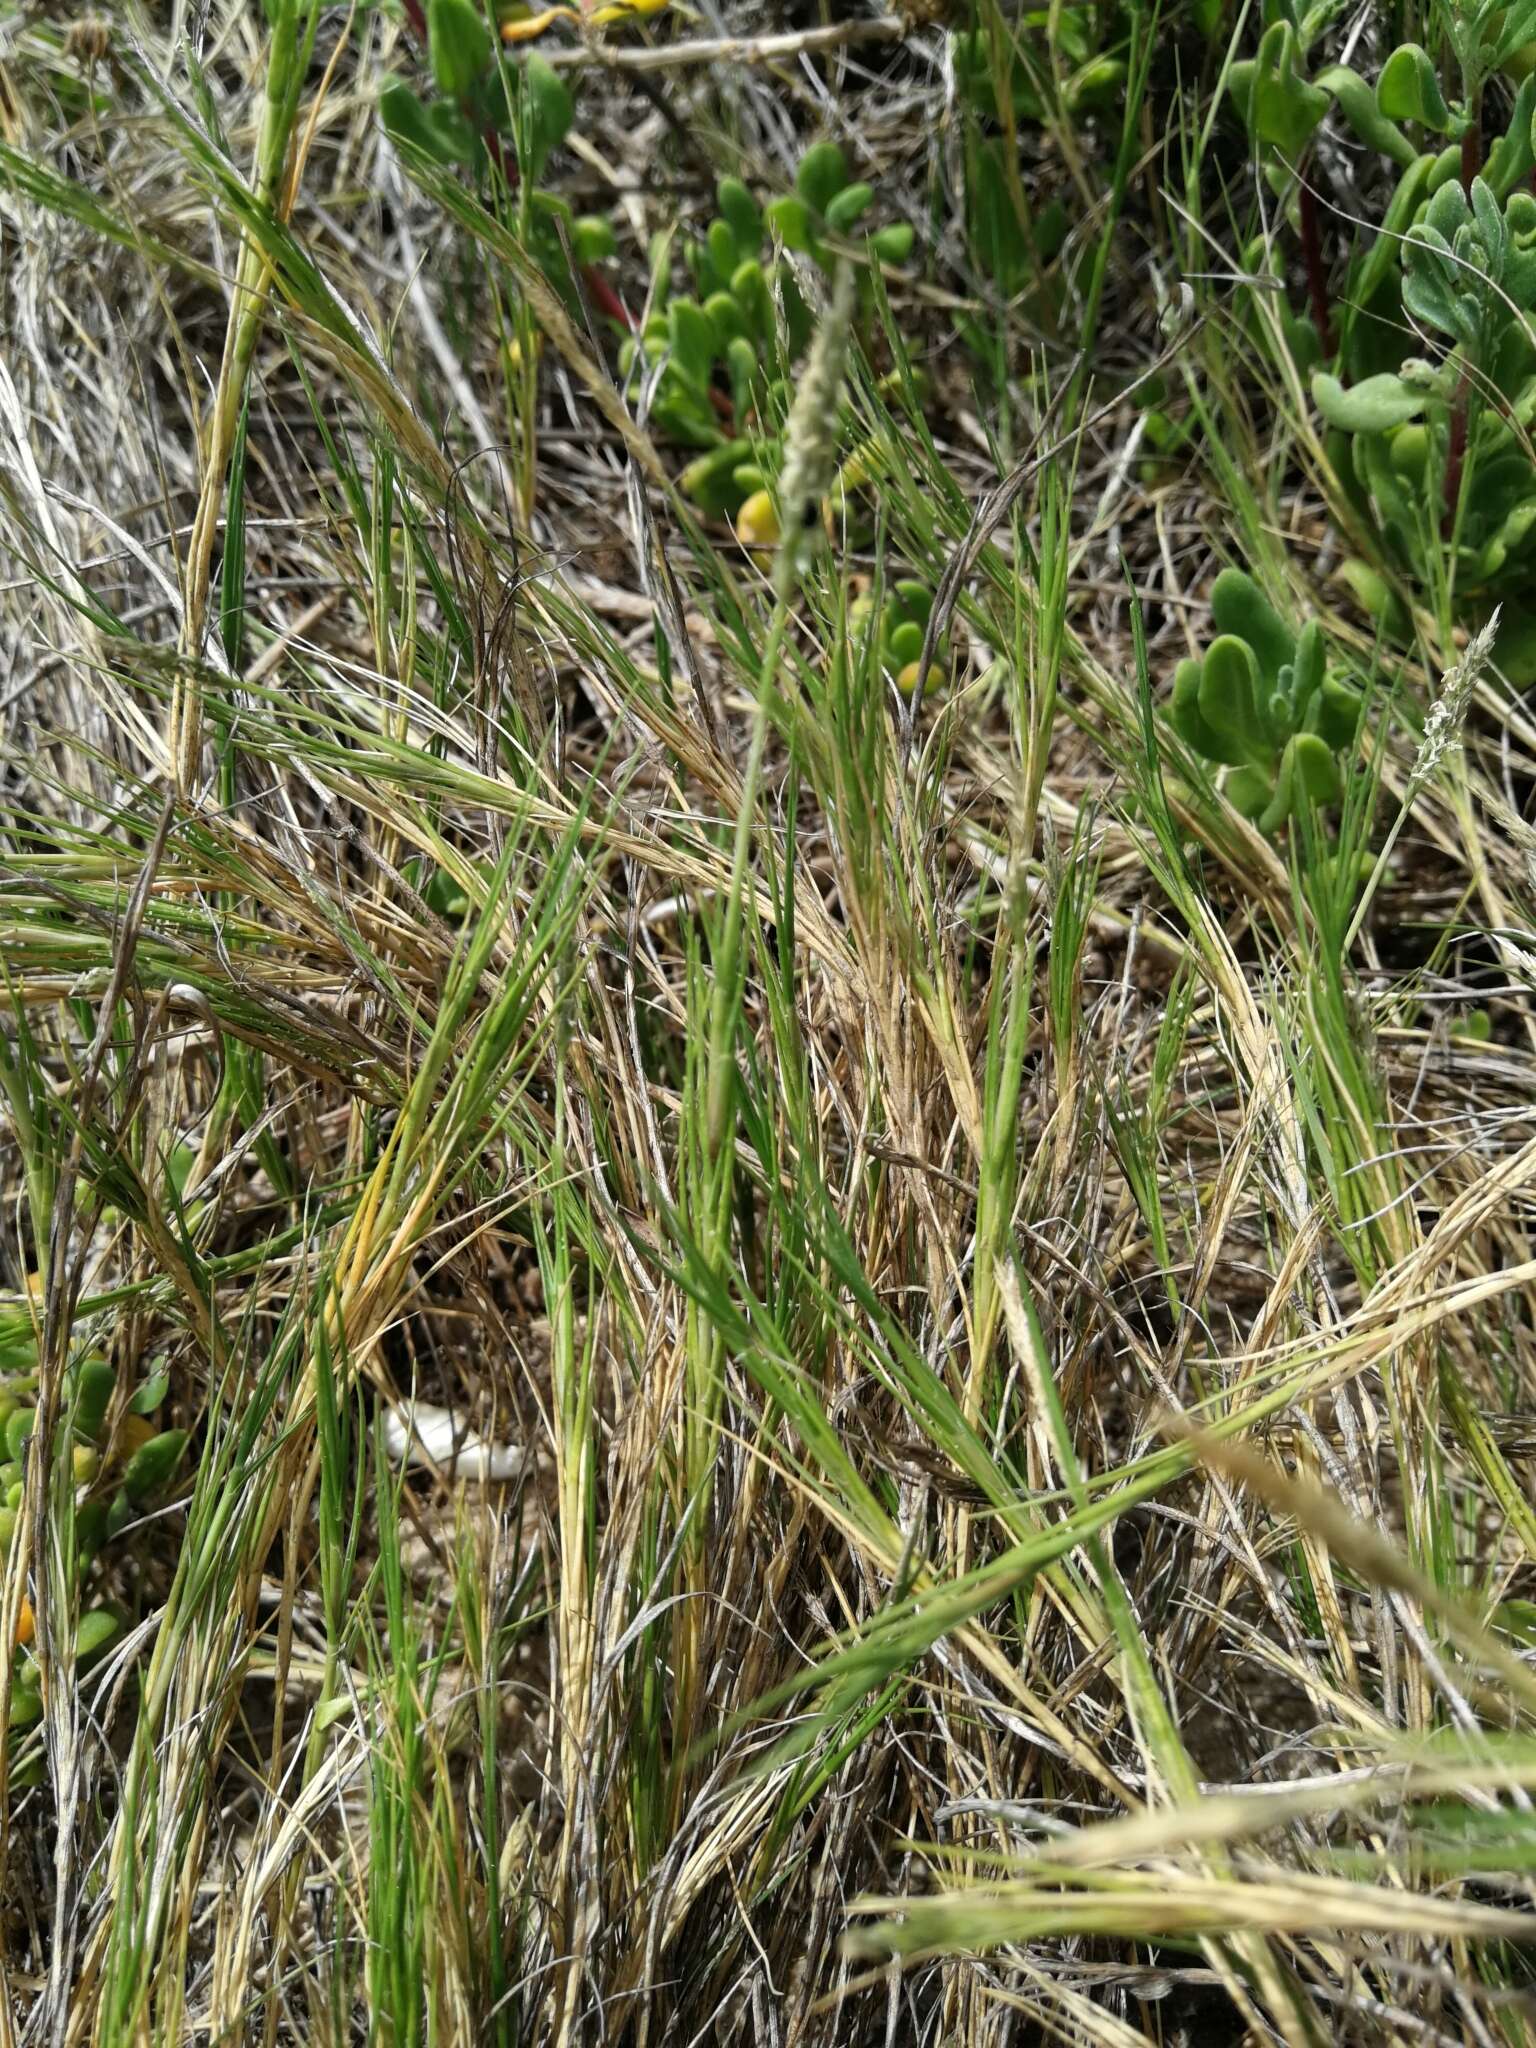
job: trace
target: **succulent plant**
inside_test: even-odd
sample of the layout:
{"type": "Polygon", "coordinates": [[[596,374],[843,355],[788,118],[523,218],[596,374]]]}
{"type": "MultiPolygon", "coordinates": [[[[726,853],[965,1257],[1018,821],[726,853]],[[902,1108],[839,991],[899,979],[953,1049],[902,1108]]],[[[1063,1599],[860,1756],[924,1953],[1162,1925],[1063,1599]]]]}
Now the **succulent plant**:
{"type": "MultiPolygon", "coordinates": [[[[1499,193],[1500,166],[1490,158],[1491,177],[1475,177],[1466,191],[1453,175],[1431,192],[1396,244],[1396,284],[1406,316],[1444,349],[1437,361],[1411,356],[1396,367],[1349,379],[1318,371],[1312,381],[1313,397],[1329,428],[1328,449],[1334,473],[1385,566],[1430,589],[1437,558],[1458,611],[1479,610],[1496,597],[1518,597],[1528,581],[1528,538],[1536,522],[1536,466],[1531,461],[1529,431],[1536,414],[1536,353],[1529,316],[1536,312],[1536,197],[1525,188],[1499,193]]],[[[1501,639],[1501,659],[1507,659],[1514,636],[1501,639]]]]}
{"type": "MultiPolygon", "coordinates": [[[[1266,28],[1254,57],[1234,63],[1228,71],[1228,91],[1257,151],[1261,169],[1302,249],[1308,308],[1304,316],[1288,314],[1281,320],[1290,354],[1304,370],[1333,356],[1338,341],[1314,173],[1308,167],[1312,138],[1335,107],[1365,146],[1407,168],[1418,153],[1398,125],[1383,113],[1369,84],[1348,65],[1328,65],[1311,77],[1306,66],[1309,47],[1326,24],[1331,10],[1323,5],[1299,14],[1282,4],[1266,28]]],[[[1245,253],[1245,264],[1253,271],[1276,270],[1274,251],[1262,242],[1245,253]]],[[[1344,293],[1338,325],[1347,325],[1358,293],[1344,293]]]]}
{"type": "Polygon", "coordinates": [[[1267,833],[1277,832],[1305,803],[1332,804],[1343,794],[1339,755],[1355,741],[1361,699],[1354,687],[1328,672],[1324,636],[1314,620],[1294,633],[1273,610],[1250,575],[1230,568],[1216,578],[1211,609],[1218,635],[1201,659],[1183,660],[1175,674],[1171,707],[1174,726],[1189,746],[1208,761],[1229,768],[1225,789],[1231,803],[1267,833]]]}
{"type": "Polygon", "coordinates": [[[942,662],[936,663],[922,679],[920,669],[921,653],[934,602],[933,591],[921,580],[905,578],[894,581],[878,598],[870,593],[857,598],[849,611],[856,645],[870,651],[884,672],[892,676],[903,693],[910,694],[918,690],[920,678],[925,692],[936,686],[942,672],[942,662]]]}
{"type": "MultiPolygon", "coordinates": [[[[656,311],[621,350],[621,367],[628,371],[643,361],[661,366],[649,416],[671,439],[702,451],[678,478],[682,490],[709,515],[734,515],[771,488],[779,454],[778,424],[787,409],[791,366],[809,342],[814,323],[789,265],[776,261],[771,240],[809,257],[829,273],[836,257],[832,241],[851,235],[874,201],[872,187],[849,179],[846,159],[836,143],[812,144],[797,167],[794,191],[761,207],[740,179],[724,177],[717,186],[718,215],[682,255],[695,287],[693,294],[667,294],[664,271],[671,251],[663,239],[654,251],[656,311]]],[[[869,250],[881,262],[898,262],[909,253],[914,235],[909,225],[897,222],[870,235],[869,250]]],[[[760,508],[743,539],[760,546],[766,514],[760,508]]]]}
{"type": "MultiPolygon", "coordinates": [[[[850,178],[845,155],[837,143],[826,140],[811,144],[797,166],[793,192],[770,200],[764,217],[786,247],[808,255],[829,275],[836,258],[829,239],[845,239],[853,235],[876,198],[872,186],[850,178]]],[[[882,262],[901,263],[910,254],[915,233],[907,223],[894,223],[873,232],[868,240],[875,256],[882,262]]]]}
{"type": "MultiPolygon", "coordinates": [[[[1296,221],[1307,263],[1309,318],[1282,314],[1280,323],[1294,367],[1310,375],[1313,399],[1325,423],[1331,490],[1368,559],[1348,560],[1338,573],[1383,631],[1396,637],[1411,623],[1398,583],[1454,617],[1477,621],[1496,597],[1505,603],[1498,658],[1519,681],[1536,678],[1536,616],[1518,602],[1529,535],[1536,522],[1536,474],[1528,434],[1536,410],[1536,199],[1528,188],[1536,165],[1536,75],[1531,75],[1536,0],[1506,8],[1475,0],[1445,17],[1459,99],[1446,93],[1429,54],[1413,43],[1390,50],[1373,87],[1341,65],[1307,75],[1306,49],[1328,17],[1323,8],[1270,21],[1254,58],[1230,67],[1229,89],[1260,150],[1266,174],[1296,221]],[[1356,256],[1330,305],[1310,172],[1298,176],[1300,159],[1318,125],[1335,107],[1365,146],[1391,159],[1400,172],[1375,234],[1356,256]],[[1499,69],[1520,80],[1506,130],[1484,152],[1484,84],[1499,69]]],[[[1259,245],[1244,253],[1250,268],[1279,270],[1272,250],[1259,245]]]]}
{"type": "MultiPolygon", "coordinates": [[[[117,1376],[104,1357],[88,1354],[70,1369],[68,1412],[73,1440],[76,1552],[82,1585],[104,1546],[122,1533],[138,1511],[164,1491],[183,1461],[189,1436],[183,1428],[159,1429],[152,1418],[165,1399],[167,1376],[163,1366],[152,1369],[131,1395],[113,1430],[107,1430],[117,1376]]],[[[28,1395],[36,1383],[36,1343],[25,1313],[0,1318],[0,1570],[9,1569],[24,1489],[23,1463],[37,1412],[28,1395]]],[[[23,1603],[22,1623],[13,1650],[15,1662],[11,1728],[23,1728],[38,1718],[37,1665],[30,1651],[30,1607],[23,1603]]],[[[121,1630],[123,1620],[111,1607],[99,1606],[84,1613],[77,1628],[76,1657],[83,1662],[105,1649],[121,1630]]]]}

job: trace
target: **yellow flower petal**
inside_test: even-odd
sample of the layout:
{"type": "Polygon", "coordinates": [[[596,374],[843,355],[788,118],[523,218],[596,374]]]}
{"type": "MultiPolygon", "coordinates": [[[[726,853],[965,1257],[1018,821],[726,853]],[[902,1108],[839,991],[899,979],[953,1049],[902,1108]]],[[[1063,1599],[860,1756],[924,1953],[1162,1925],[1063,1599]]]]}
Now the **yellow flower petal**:
{"type": "Polygon", "coordinates": [[[512,42],[536,38],[558,20],[567,19],[574,20],[579,19],[573,8],[554,5],[535,14],[503,22],[500,29],[502,41],[512,42]]]}

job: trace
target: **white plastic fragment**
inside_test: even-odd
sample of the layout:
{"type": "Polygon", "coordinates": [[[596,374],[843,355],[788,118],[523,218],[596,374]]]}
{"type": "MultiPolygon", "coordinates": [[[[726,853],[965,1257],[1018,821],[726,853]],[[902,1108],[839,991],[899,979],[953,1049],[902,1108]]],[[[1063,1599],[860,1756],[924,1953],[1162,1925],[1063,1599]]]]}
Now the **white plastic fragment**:
{"type": "Polygon", "coordinates": [[[384,1444],[391,1459],[413,1466],[444,1470],[461,1478],[494,1481],[515,1478],[524,1470],[527,1455],[520,1447],[489,1442],[463,1426],[450,1410],[417,1401],[389,1408],[385,1417],[384,1444]]]}

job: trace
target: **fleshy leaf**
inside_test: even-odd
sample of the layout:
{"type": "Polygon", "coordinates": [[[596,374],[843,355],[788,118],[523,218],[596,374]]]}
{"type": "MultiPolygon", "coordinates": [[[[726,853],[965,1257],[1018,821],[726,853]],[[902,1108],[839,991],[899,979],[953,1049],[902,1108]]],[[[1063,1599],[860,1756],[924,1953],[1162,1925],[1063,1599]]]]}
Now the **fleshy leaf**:
{"type": "Polygon", "coordinates": [[[731,229],[741,255],[755,253],[761,246],[763,227],[761,214],[747,186],[738,178],[728,176],[721,179],[717,187],[717,198],[721,215],[731,229]]]}
{"type": "Polygon", "coordinates": [[[1379,112],[1390,121],[1413,120],[1439,134],[1449,133],[1452,125],[1450,112],[1443,97],[1433,63],[1422,47],[1410,43],[1401,45],[1391,53],[1378,78],[1376,101],[1379,112]]]}
{"type": "Polygon", "coordinates": [[[522,81],[525,103],[527,163],[519,166],[530,183],[538,183],[551,153],[563,142],[571,127],[574,116],[574,105],[569,90],[560,76],[548,62],[536,52],[530,52],[522,64],[522,81]]]}
{"type": "Polygon", "coordinates": [[[1377,434],[1416,418],[1423,412],[1426,401],[1424,393],[1407,386],[1400,377],[1386,373],[1364,379],[1347,389],[1331,373],[1317,372],[1311,381],[1314,401],[1328,423],[1352,434],[1377,434]]]}
{"type": "Polygon", "coordinates": [[[849,234],[858,221],[873,203],[875,195],[872,186],[863,182],[845,185],[829,203],[825,210],[825,217],[828,229],[837,234],[849,234]]]}
{"type": "Polygon", "coordinates": [[[1246,765],[1235,768],[1228,776],[1224,785],[1227,798],[1240,813],[1252,821],[1258,821],[1273,798],[1274,786],[1272,777],[1256,767],[1246,765]]]}
{"type": "Polygon", "coordinates": [[[429,54],[434,77],[441,92],[455,103],[470,97],[489,69],[492,51],[491,36],[484,16],[472,0],[428,0],[427,14],[429,54]]]}
{"type": "Polygon", "coordinates": [[[847,183],[848,177],[845,155],[837,143],[827,140],[810,145],[801,159],[795,175],[795,188],[802,200],[818,214],[825,215],[830,204],[847,183]]]}
{"type": "Polygon", "coordinates": [[[1366,146],[1388,156],[1405,168],[1414,162],[1417,152],[1398,126],[1382,112],[1369,85],[1350,66],[1330,66],[1319,74],[1315,82],[1320,90],[1330,93],[1350,127],[1366,146]]]}
{"type": "Polygon", "coordinates": [[[1294,159],[1326,115],[1330,96],[1298,74],[1299,47],[1295,30],[1289,22],[1274,22],[1263,36],[1255,61],[1233,65],[1229,73],[1229,87],[1244,119],[1257,141],[1275,147],[1294,159]]]}
{"type": "Polygon", "coordinates": [[[1200,707],[1201,662],[1187,659],[1180,662],[1174,676],[1170,716],[1175,728],[1190,748],[1208,761],[1230,764],[1247,761],[1246,751],[1236,749],[1206,721],[1200,707]]]}
{"type": "Polygon", "coordinates": [[[131,1503],[137,1505],[157,1492],[168,1482],[180,1460],[188,1440],[188,1432],[182,1428],[159,1433],[140,1446],[123,1470],[122,1489],[131,1503]]]}
{"type": "Polygon", "coordinates": [[[1226,633],[1214,641],[1204,657],[1199,684],[1199,706],[1206,724],[1236,751],[1236,760],[1251,759],[1255,751],[1263,750],[1264,738],[1259,728],[1258,703],[1259,674],[1253,650],[1246,641],[1226,633]]]}
{"type": "Polygon", "coordinates": [[[1278,681],[1282,668],[1293,659],[1295,637],[1269,604],[1254,579],[1242,570],[1228,569],[1219,573],[1212,590],[1211,605],[1214,622],[1220,634],[1232,635],[1245,642],[1255,657],[1259,677],[1270,688],[1278,681]]]}

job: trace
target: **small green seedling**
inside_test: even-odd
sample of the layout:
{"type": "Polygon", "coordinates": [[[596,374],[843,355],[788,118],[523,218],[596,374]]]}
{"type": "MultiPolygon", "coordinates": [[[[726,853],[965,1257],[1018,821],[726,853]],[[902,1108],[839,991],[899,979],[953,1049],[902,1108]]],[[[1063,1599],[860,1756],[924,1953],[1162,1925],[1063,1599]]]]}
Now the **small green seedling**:
{"type": "Polygon", "coordinates": [[[1361,699],[1354,687],[1327,672],[1324,636],[1314,620],[1294,634],[1272,609],[1252,578],[1240,570],[1226,570],[1217,578],[1212,595],[1212,616],[1219,633],[1201,660],[1182,661],[1174,677],[1171,718],[1182,739],[1207,761],[1227,767],[1226,793],[1233,805],[1266,833],[1275,834],[1306,804],[1331,805],[1342,797],[1340,756],[1355,743],[1361,699]]]}

